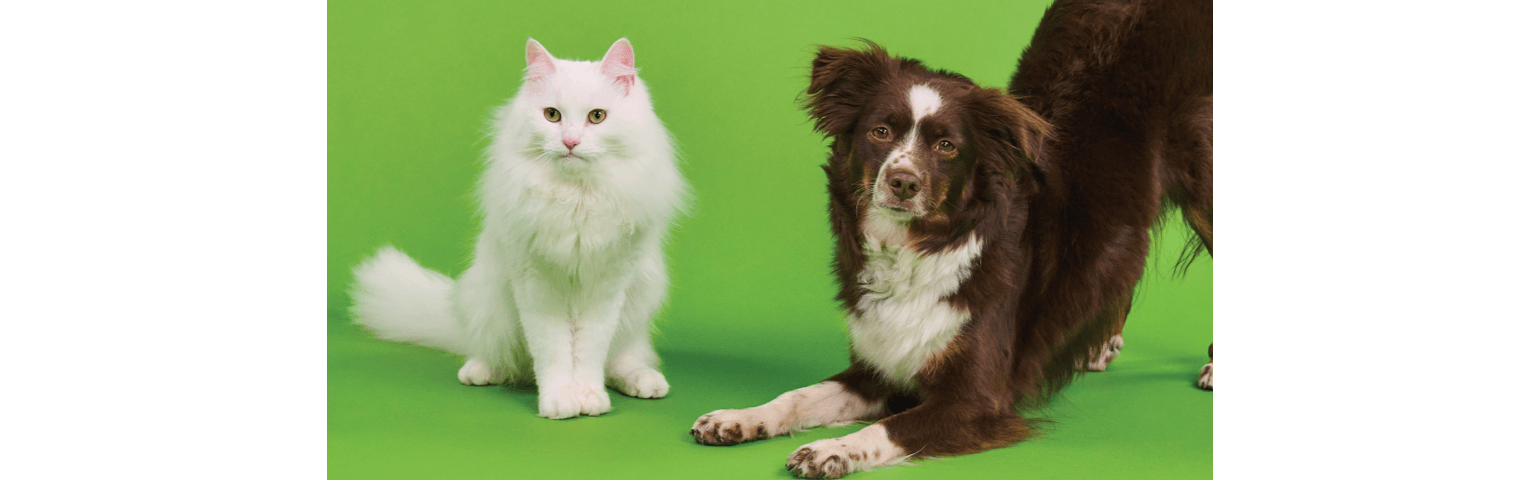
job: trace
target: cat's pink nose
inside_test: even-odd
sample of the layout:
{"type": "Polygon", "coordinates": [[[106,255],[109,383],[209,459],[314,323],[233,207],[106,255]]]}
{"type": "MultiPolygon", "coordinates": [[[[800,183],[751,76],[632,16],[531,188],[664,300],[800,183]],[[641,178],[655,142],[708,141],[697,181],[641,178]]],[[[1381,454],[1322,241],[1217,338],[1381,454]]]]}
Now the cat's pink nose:
{"type": "Polygon", "coordinates": [[[564,138],[562,142],[569,150],[571,150],[580,143],[578,139],[566,139],[564,138]]]}

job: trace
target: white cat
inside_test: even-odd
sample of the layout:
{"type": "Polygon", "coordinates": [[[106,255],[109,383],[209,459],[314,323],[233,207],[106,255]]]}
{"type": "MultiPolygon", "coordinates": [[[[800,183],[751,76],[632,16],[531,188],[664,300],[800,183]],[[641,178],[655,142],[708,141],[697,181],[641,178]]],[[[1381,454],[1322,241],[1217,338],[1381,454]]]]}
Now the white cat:
{"type": "Polygon", "coordinates": [[[612,408],[605,384],[633,397],[658,398],[669,392],[650,338],[651,320],[664,300],[668,282],[661,243],[689,192],[678,169],[672,138],[654,113],[646,85],[637,77],[632,46],[622,37],[598,63],[555,59],[533,38],[526,43],[527,66],[521,89],[492,119],[495,130],[478,190],[484,222],[471,267],[456,280],[426,269],[389,245],[354,270],[353,311],[356,321],[386,339],[434,347],[468,357],[458,376],[465,385],[534,381],[538,388],[538,415],[554,419],[603,414],[612,408]]]}

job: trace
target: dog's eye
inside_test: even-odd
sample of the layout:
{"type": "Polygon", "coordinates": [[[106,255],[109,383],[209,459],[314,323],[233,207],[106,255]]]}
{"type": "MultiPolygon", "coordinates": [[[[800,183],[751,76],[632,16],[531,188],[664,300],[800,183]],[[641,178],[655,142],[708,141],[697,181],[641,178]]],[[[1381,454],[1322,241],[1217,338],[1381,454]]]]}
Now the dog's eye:
{"type": "Polygon", "coordinates": [[[877,139],[881,140],[885,140],[889,138],[890,133],[888,129],[884,127],[879,126],[872,130],[872,136],[877,139]]]}
{"type": "Polygon", "coordinates": [[[607,115],[605,110],[600,109],[596,109],[591,111],[588,119],[590,123],[594,124],[598,124],[604,121],[607,115]]]}
{"type": "Polygon", "coordinates": [[[544,111],[545,119],[551,122],[559,122],[561,119],[561,113],[557,109],[553,108],[546,108],[544,111]]]}
{"type": "Polygon", "coordinates": [[[950,153],[955,151],[956,147],[951,142],[946,140],[943,140],[938,143],[936,148],[940,151],[944,153],[950,153]]]}

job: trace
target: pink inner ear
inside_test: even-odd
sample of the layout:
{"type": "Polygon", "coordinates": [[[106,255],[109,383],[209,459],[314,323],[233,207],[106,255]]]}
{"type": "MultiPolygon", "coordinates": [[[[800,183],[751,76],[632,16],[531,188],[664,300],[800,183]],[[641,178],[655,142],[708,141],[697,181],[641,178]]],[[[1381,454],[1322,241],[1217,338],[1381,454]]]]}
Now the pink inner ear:
{"type": "Polygon", "coordinates": [[[554,60],[540,43],[531,38],[526,45],[526,77],[530,79],[538,79],[553,74],[555,70],[554,60]]]}
{"type": "Polygon", "coordinates": [[[636,83],[634,52],[628,40],[623,37],[613,44],[601,62],[601,73],[607,76],[614,77],[614,84],[620,88],[623,94],[629,94],[629,90],[636,83]]]}
{"type": "Polygon", "coordinates": [[[636,77],[633,75],[617,76],[613,84],[621,90],[623,96],[628,95],[632,86],[634,85],[636,77]]]}

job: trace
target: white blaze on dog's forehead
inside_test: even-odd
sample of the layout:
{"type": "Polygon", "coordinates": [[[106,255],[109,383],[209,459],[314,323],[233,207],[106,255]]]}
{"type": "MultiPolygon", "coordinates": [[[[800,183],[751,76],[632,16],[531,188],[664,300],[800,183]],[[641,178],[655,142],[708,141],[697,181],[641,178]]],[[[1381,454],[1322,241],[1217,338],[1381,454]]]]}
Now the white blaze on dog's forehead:
{"type": "Polygon", "coordinates": [[[941,97],[937,91],[925,84],[917,84],[911,88],[909,95],[909,99],[916,128],[920,119],[936,112],[944,105],[941,97]]]}
{"type": "Polygon", "coordinates": [[[913,124],[902,140],[900,146],[890,153],[885,163],[897,165],[909,163],[909,155],[919,148],[919,122],[923,117],[933,114],[943,106],[943,102],[938,92],[926,84],[919,84],[912,87],[909,94],[909,99],[913,117],[913,124]]]}
{"type": "Polygon", "coordinates": [[[908,155],[918,148],[919,138],[919,123],[921,119],[938,111],[943,107],[943,101],[938,92],[926,84],[917,84],[912,87],[909,93],[909,100],[912,116],[912,124],[905,136],[901,141],[900,146],[890,153],[885,163],[904,163],[909,160],[908,155]]]}

